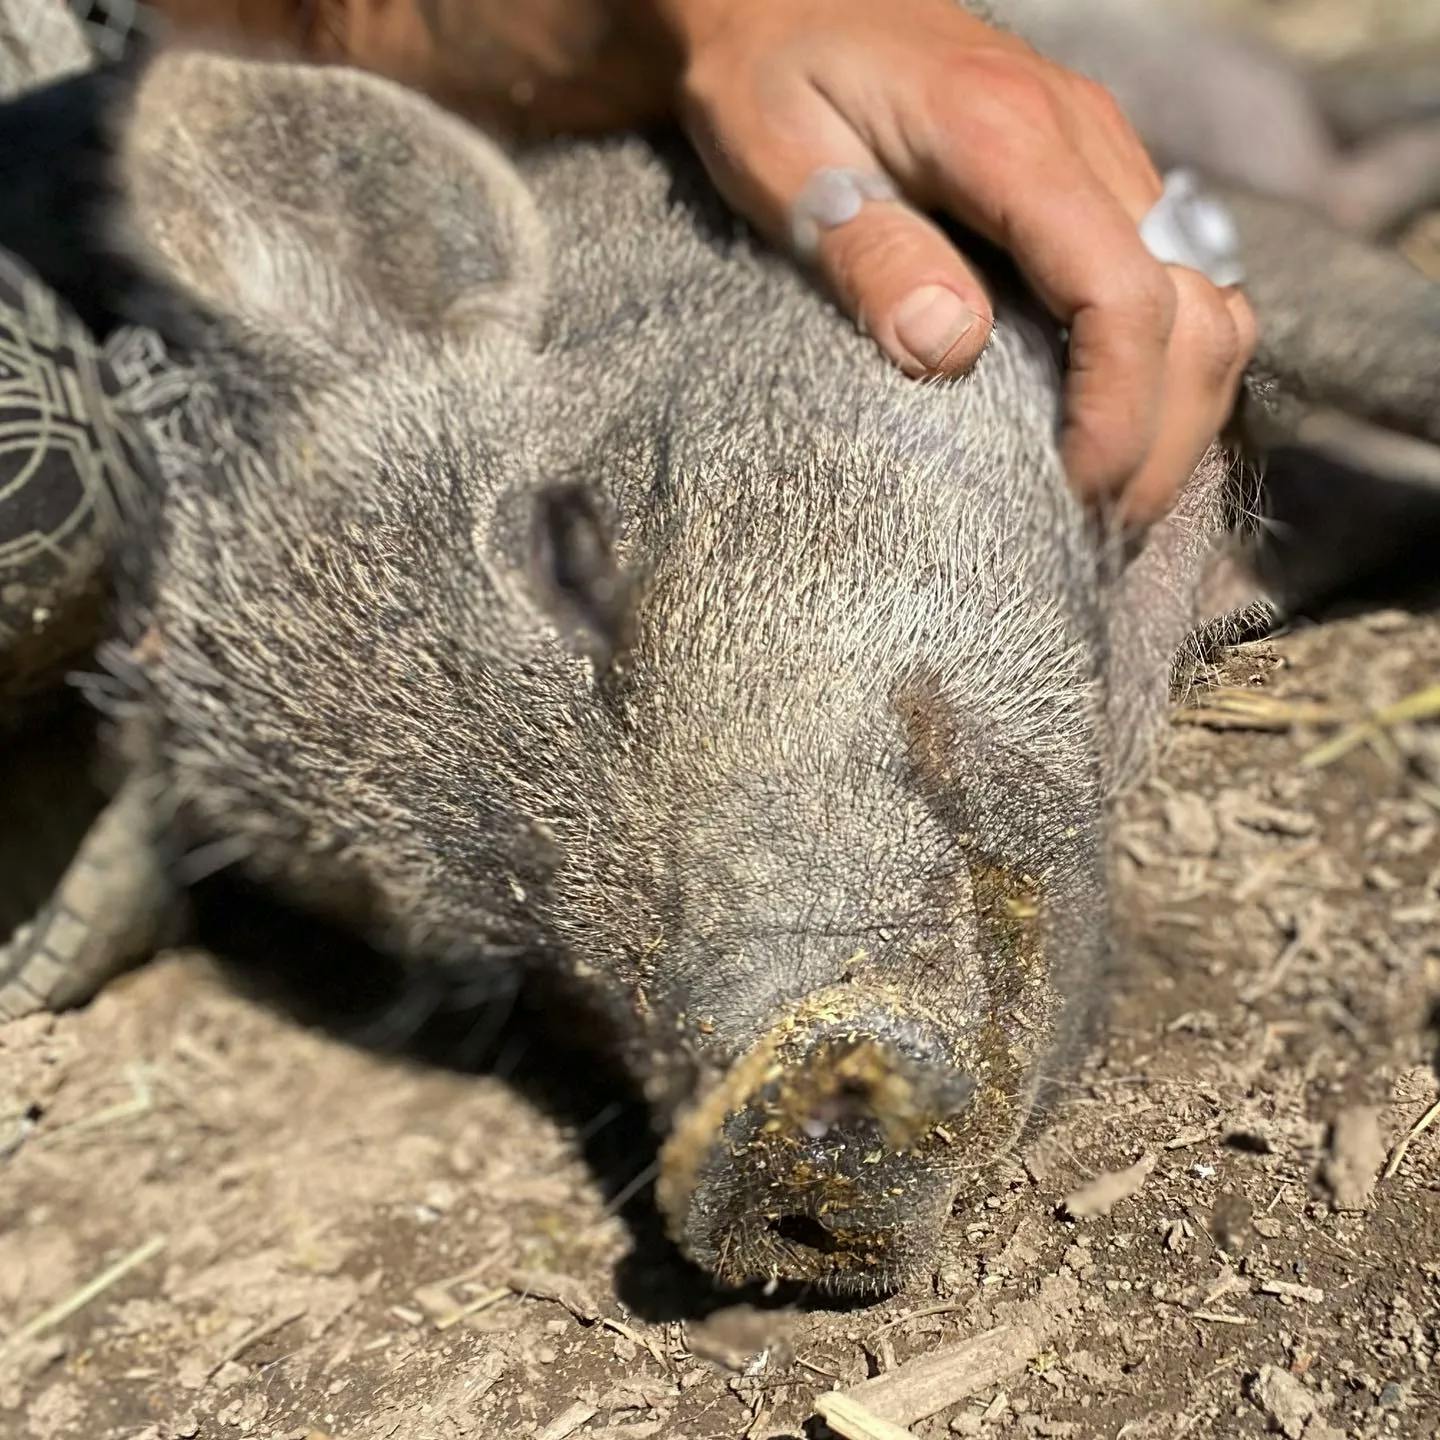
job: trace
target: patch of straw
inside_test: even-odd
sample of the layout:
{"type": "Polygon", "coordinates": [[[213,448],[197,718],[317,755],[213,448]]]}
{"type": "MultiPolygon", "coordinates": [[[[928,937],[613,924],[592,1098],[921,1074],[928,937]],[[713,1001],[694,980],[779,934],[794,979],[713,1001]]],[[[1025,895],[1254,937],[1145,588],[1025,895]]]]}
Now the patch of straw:
{"type": "Polygon", "coordinates": [[[1440,1117],[1440,1099],[1430,1108],[1397,1143],[1386,1166],[1381,1178],[1387,1181],[1395,1175],[1411,1143],[1435,1123],[1440,1117]]]}
{"type": "Polygon", "coordinates": [[[97,1298],[131,1272],[158,1254],[167,1242],[167,1236],[154,1236],[131,1251],[69,1296],[42,1312],[10,1335],[2,1348],[6,1350],[17,1347],[62,1323],[97,1298]]]}
{"type": "Polygon", "coordinates": [[[1398,725],[1440,719],[1440,683],[1424,688],[1374,712],[1368,719],[1352,725],[1330,740],[1310,751],[1299,761],[1301,769],[1319,769],[1331,764],[1362,744],[1384,740],[1386,731],[1398,725]]]}
{"type": "Polygon", "coordinates": [[[1350,713],[1319,703],[1283,700],[1261,691],[1245,687],[1219,687],[1205,693],[1205,704],[1182,708],[1173,713],[1174,723],[1198,725],[1216,729],[1242,729],[1284,731],[1306,725],[1336,725],[1350,718],[1350,713]]]}

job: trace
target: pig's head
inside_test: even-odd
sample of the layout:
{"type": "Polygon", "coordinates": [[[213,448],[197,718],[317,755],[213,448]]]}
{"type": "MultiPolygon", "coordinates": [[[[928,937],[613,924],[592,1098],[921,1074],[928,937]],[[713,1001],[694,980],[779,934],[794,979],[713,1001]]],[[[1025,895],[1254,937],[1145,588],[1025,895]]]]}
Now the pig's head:
{"type": "MultiPolygon", "coordinates": [[[[583,721],[586,788],[572,812],[560,805],[551,910],[582,983],[624,1015],[632,1060],[664,1129],[656,1199],[679,1246],[722,1282],[793,1280],[833,1293],[872,1294],[911,1281],[934,1256],[940,1227],[1010,1149],[1067,1063],[1097,995],[1106,927],[1099,690],[1079,618],[1053,596],[1054,577],[1076,557],[1061,552],[1049,573],[1035,555],[983,542],[985,497],[932,485],[929,465],[879,434],[816,449],[776,477],[725,454],[654,527],[666,536],[636,593],[629,645],[602,678],[583,721]]],[[[1078,534],[1059,483],[1045,491],[1061,513],[1054,543],[1063,551],[1078,534]]],[[[908,397],[893,391],[885,405],[947,407],[939,391],[908,397]]]]}

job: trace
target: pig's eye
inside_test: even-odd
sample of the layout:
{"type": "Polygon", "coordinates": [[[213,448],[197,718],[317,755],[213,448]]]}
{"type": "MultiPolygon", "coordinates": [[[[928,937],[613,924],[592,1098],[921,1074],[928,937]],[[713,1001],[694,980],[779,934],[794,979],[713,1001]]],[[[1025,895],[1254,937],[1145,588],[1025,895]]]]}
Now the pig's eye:
{"type": "Polygon", "coordinates": [[[581,634],[596,657],[607,662],[628,644],[633,594],[632,584],[616,560],[607,527],[592,497],[579,485],[555,486],[543,491],[536,502],[531,565],[543,597],[558,622],[581,634]]]}

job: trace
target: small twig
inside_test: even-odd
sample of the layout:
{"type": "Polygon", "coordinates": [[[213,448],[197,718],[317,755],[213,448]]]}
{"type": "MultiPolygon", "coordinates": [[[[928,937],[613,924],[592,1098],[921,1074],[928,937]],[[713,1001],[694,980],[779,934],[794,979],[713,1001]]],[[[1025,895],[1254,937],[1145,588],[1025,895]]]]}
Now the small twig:
{"type": "Polygon", "coordinates": [[[597,1414],[596,1407],[583,1401],[577,1401],[561,1414],[555,1417],[539,1434],[536,1440],[565,1440],[597,1414]]]}
{"type": "Polygon", "coordinates": [[[1411,1143],[1440,1118],[1440,1099],[1430,1108],[1396,1144],[1381,1177],[1382,1180],[1389,1180],[1395,1175],[1411,1143]]]}
{"type": "Polygon", "coordinates": [[[607,1219],[620,1213],[631,1200],[653,1182],[659,1176],[660,1166],[658,1160],[645,1165],[638,1174],[606,1201],[603,1214],[607,1219]]]}
{"type": "Polygon", "coordinates": [[[214,1363],[208,1367],[205,1376],[207,1380],[212,1378],[227,1364],[236,1359],[254,1344],[278,1331],[308,1313],[308,1307],[302,1306],[265,1321],[248,1331],[226,1349],[214,1363]]]}
{"type": "Polygon", "coordinates": [[[1440,813],[1440,787],[1422,782],[1416,781],[1412,785],[1415,796],[1436,811],[1440,813]]]}
{"type": "Polygon", "coordinates": [[[1382,735],[1386,730],[1405,723],[1440,718],[1440,683],[1424,688],[1374,712],[1369,719],[1350,726],[1329,741],[1307,753],[1299,762],[1301,769],[1317,769],[1330,765],[1357,747],[1382,735]]]}
{"type": "Polygon", "coordinates": [[[116,1103],[47,1130],[44,1139],[49,1140],[62,1135],[71,1135],[107,1126],[148,1112],[153,1108],[154,1098],[149,1083],[149,1068],[139,1063],[126,1067],[132,1093],[129,1099],[116,1103]]]}
{"type": "Polygon", "coordinates": [[[569,1277],[530,1270],[520,1270],[507,1275],[503,1281],[517,1298],[540,1300],[559,1304],[583,1324],[591,1325],[601,1318],[598,1304],[591,1295],[569,1277]]]}
{"type": "Polygon", "coordinates": [[[1293,933],[1264,974],[1240,991],[1240,997],[1245,1004],[1252,1004],[1275,990],[1286,976],[1299,956],[1306,953],[1313,953],[1316,947],[1323,942],[1331,920],[1331,912],[1320,902],[1311,900],[1296,917],[1293,933]]]}
{"type": "Polygon", "coordinates": [[[916,1310],[881,1325],[870,1333],[870,1339],[874,1339],[886,1332],[915,1320],[956,1312],[967,1307],[971,1302],[967,1301],[962,1303],[940,1303],[916,1310]]]}
{"type": "Polygon", "coordinates": [[[1173,713],[1173,723],[1197,725],[1219,730],[1238,729],[1285,731],[1304,725],[1336,725],[1349,718],[1345,713],[1323,704],[1288,701],[1258,691],[1242,688],[1217,688],[1206,693],[1204,705],[1182,708],[1173,713]]]}
{"type": "Polygon", "coordinates": [[[610,1330],[646,1350],[664,1370],[670,1369],[665,1354],[654,1340],[641,1334],[621,1321],[602,1316],[598,1320],[602,1327],[610,1330]]]}
{"type": "Polygon", "coordinates": [[[158,1254],[168,1241],[166,1236],[154,1236],[124,1256],[68,1297],[58,1302],[12,1333],[0,1347],[0,1351],[12,1349],[40,1335],[69,1318],[118,1282],[133,1270],[158,1254]]]}
{"type": "Polygon", "coordinates": [[[812,1372],[826,1378],[837,1381],[843,1381],[843,1377],[836,1372],[825,1369],[797,1355],[795,1363],[812,1372]]]}
{"type": "Polygon", "coordinates": [[[512,1295],[514,1291],[507,1285],[490,1290],[473,1300],[446,1313],[435,1320],[434,1324],[437,1331],[446,1331],[461,1320],[487,1309],[512,1295]]]}

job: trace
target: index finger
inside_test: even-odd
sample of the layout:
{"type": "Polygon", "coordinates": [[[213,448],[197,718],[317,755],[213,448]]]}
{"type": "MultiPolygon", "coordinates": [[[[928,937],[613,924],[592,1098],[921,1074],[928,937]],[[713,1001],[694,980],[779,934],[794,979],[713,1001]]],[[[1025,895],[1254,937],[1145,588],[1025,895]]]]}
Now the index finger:
{"type": "Polygon", "coordinates": [[[1134,219],[1073,150],[1057,157],[1049,146],[1045,151],[975,166],[964,156],[940,178],[945,208],[1011,254],[1043,303],[1070,331],[1062,451],[1072,485],[1087,498],[1119,493],[1144,462],[1160,428],[1165,382],[1165,355],[1175,320],[1177,297],[1166,268],[1146,250],[1134,219]]]}
{"type": "Polygon", "coordinates": [[[1074,187],[1062,198],[1038,183],[1031,200],[1019,199],[1001,238],[1050,311],[1070,327],[1062,453],[1072,485],[1086,497],[1119,494],[1142,467],[1162,426],[1166,375],[1166,353],[1175,322],[1177,297],[1167,270],[1145,248],[1134,223],[1113,198],[1096,183],[1074,187]]]}

